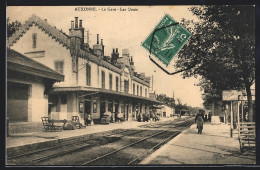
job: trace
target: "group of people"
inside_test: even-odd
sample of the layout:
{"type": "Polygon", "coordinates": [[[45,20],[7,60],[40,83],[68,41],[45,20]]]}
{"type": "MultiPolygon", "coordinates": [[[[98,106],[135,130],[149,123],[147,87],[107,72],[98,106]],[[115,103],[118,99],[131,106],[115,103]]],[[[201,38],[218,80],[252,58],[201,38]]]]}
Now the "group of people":
{"type": "Polygon", "coordinates": [[[145,113],[143,114],[141,113],[137,115],[137,121],[142,122],[140,121],[145,121],[143,122],[148,121],[146,122],[151,121],[156,121],[160,120],[158,113],[156,114],[153,112],[149,112],[151,113],[145,113]]]}

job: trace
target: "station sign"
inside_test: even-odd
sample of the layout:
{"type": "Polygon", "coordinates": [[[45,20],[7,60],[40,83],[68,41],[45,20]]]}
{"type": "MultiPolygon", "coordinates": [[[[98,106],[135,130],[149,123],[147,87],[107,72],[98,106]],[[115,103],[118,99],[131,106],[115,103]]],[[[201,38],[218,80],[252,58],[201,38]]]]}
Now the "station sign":
{"type": "Polygon", "coordinates": [[[225,101],[236,101],[238,100],[238,96],[241,95],[242,95],[242,91],[236,90],[223,90],[222,93],[222,100],[225,101]]]}

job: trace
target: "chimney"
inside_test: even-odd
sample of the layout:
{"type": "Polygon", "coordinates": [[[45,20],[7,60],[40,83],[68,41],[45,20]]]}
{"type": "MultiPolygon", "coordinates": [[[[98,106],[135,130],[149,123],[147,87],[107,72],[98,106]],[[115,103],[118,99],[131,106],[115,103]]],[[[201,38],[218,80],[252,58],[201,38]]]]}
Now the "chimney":
{"type": "Polygon", "coordinates": [[[82,28],[82,20],[79,20],[79,28],[82,28]]]}
{"type": "Polygon", "coordinates": [[[74,21],[71,21],[71,29],[74,29],[74,21]]]}
{"type": "Polygon", "coordinates": [[[101,39],[102,52],[102,53],[104,57],[104,50],[103,39],[101,39]]]}
{"type": "Polygon", "coordinates": [[[43,19],[45,20],[46,23],[47,21],[47,19],[43,19]]]}
{"type": "Polygon", "coordinates": [[[97,34],[97,44],[99,44],[99,34],[97,34]]]}
{"type": "Polygon", "coordinates": [[[116,48],[116,53],[118,53],[118,48],[116,48]]]}
{"type": "Polygon", "coordinates": [[[113,47],[113,55],[115,53],[115,49],[113,47]]]}
{"type": "Polygon", "coordinates": [[[75,28],[78,28],[78,17],[75,17],[75,28]]]}

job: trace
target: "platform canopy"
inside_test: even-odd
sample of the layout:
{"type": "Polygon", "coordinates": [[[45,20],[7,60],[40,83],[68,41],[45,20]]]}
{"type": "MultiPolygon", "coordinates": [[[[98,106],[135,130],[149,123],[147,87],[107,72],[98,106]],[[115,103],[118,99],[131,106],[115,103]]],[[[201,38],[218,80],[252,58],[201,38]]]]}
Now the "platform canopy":
{"type": "Polygon", "coordinates": [[[135,95],[127,93],[114,91],[109,90],[105,89],[89,87],[79,86],[70,86],[68,87],[54,87],[54,88],[51,93],[60,92],[68,92],[75,91],[86,92],[90,92],[90,94],[101,94],[113,96],[126,97],[134,99],[148,101],[158,105],[165,104],[152,98],[149,98],[135,95]]]}

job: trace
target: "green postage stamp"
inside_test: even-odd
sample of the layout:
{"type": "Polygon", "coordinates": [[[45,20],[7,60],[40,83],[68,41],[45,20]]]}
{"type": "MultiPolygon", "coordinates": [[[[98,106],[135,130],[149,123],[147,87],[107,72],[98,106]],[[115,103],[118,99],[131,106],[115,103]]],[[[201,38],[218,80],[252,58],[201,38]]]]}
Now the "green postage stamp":
{"type": "Polygon", "coordinates": [[[142,44],[143,47],[147,50],[167,67],[171,61],[174,57],[186,43],[189,38],[191,37],[191,33],[186,29],[180,25],[175,21],[167,14],[166,14],[159,23],[150,34],[147,38],[142,44]]]}

